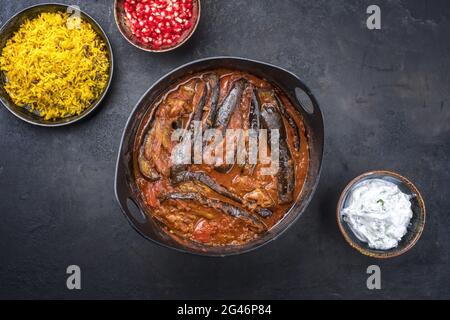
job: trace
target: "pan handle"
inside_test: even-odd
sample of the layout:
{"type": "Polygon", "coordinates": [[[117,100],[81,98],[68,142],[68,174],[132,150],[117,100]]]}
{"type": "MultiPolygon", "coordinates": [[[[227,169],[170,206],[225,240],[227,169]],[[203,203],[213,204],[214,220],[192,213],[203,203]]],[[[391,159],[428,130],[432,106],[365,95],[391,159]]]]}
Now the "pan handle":
{"type": "Polygon", "coordinates": [[[311,92],[307,92],[304,88],[296,87],[294,91],[295,92],[295,96],[299,104],[303,109],[306,113],[311,114],[311,115],[315,113],[316,109],[317,109],[314,97],[313,97],[311,92]]]}
{"type": "Polygon", "coordinates": [[[296,76],[292,74],[294,76],[287,83],[287,87],[291,90],[287,90],[290,94],[293,100],[295,100],[297,107],[303,109],[303,114],[309,121],[310,126],[314,128],[315,133],[313,139],[318,141],[318,144],[322,150],[320,153],[324,152],[323,151],[323,143],[324,135],[323,131],[324,129],[322,112],[316,99],[309,88],[296,76]]]}
{"type": "Polygon", "coordinates": [[[133,195],[127,182],[126,174],[126,170],[123,163],[121,163],[121,158],[118,159],[117,168],[115,182],[115,188],[116,198],[120,206],[122,211],[129,220],[133,223],[137,225],[142,225],[147,223],[147,217],[143,211],[140,208],[136,200],[133,195]]]}
{"type": "Polygon", "coordinates": [[[145,224],[147,221],[147,217],[137,204],[135,200],[133,198],[129,197],[126,201],[126,208],[128,215],[128,217],[140,224],[145,224]]]}
{"type": "Polygon", "coordinates": [[[298,110],[321,127],[323,126],[322,121],[323,121],[322,114],[317,101],[311,91],[296,74],[277,66],[264,64],[266,68],[262,71],[271,77],[275,83],[279,84],[279,85],[284,92],[288,94],[297,107],[303,110],[298,110]]]}

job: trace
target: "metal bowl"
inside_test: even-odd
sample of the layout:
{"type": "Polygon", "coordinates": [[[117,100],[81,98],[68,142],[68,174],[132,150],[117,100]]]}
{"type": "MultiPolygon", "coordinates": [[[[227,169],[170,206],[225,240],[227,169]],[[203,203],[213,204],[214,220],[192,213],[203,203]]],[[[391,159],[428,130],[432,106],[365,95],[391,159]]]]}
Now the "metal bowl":
{"type": "Polygon", "coordinates": [[[125,216],[133,228],[145,238],[163,246],[184,252],[201,255],[212,256],[224,256],[240,254],[260,247],[274,240],[295,223],[307,207],[313,195],[319,180],[324,146],[324,131],[322,115],[319,107],[314,97],[310,91],[296,75],[279,67],[270,64],[242,58],[230,57],[215,57],[193,61],[170,72],[159,80],[144,94],[131,113],[123,133],[116,166],[115,187],[116,198],[125,216]],[[300,195],[285,217],[267,232],[254,241],[238,246],[226,246],[214,247],[191,243],[187,244],[182,244],[168,235],[146,209],[135,181],[133,173],[133,146],[138,128],[145,114],[149,112],[164,92],[181,78],[190,74],[219,68],[224,68],[244,71],[267,80],[277,87],[282,90],[302,116],[307,133],[310,159],[306,180],[300,195]]]}
{"type": "MultiPolygon", "coordinates": [[[[108,38],[103,30],[97,22],[91,16],[80,10],[81,18],[85,21],[90,23],[94,30],[99,35],[106,45],[110,65],[107,84],[99,98],[95,101],[79,115],[70,116],[52,120],[46,120],[35,113],[28,111],[26,108],[18,106],[13,102],[4,88],[6,81],[6,77],[4,73],[0,73],[0,100],[7,109],[13,114],[19,118],[31,124],[48,127],[54,127],[68,125],[85,118],[97,108],[108,90],[112,79],[113,71],[113,55],[111,46],[108,38]]],[[[16,14],[5,23],[0,30],[0,55],[7,42],[20,27],[25,20],[34,18],[43,12],[66,12],[70,6],[56,3],[49,3],[31,6],[16,14]]]]}
{"type": "Polygon", "coordinates": [[[181,46],[189,40],[194,33],[197,28],[198,24],[200,20],[201,12],[201,4],[200,0],[193,0],[193,18],[195,21],[192,25],[192,27],[183,34],[178,42],[173,45],[169,46],[163,46],[159,49],[155,49],[149,45],[139,41],[137,37],[132,33],[128,25],[127,25],[124,7],[123,4],[126,0],[115,0],[114,5],[114,15],[117,27],[122,35],[129,43],[138,48],[148,52],[166,52],[171,51],[181,46]]]}
{"type": "Polygon", "coordinates": [[[413,183],[406,178],[394,172],[379,170],[381,171],[373,171],[365,173],[357,177],[350,182],[343,191],[338,202],[337,209],[337,220],[339,228],[347,243],[352,247],[364,255],[375,258],[384,259],[400,256],[411,249],[419,239],[424,229],[426,218],[426,211],[424,201],[420,193],[413,183]],[[370,248],[368,244],[358,239],[353,232],[347,223],[343,220],[342,211],[347,205],[351,193],[360,183],[371,179],[382,179],[396,184],[402,192],[411,196],[413,216],[409,225],[407,234],[404,236],[397,247],[387,250],[378,250],[370,248]]]}

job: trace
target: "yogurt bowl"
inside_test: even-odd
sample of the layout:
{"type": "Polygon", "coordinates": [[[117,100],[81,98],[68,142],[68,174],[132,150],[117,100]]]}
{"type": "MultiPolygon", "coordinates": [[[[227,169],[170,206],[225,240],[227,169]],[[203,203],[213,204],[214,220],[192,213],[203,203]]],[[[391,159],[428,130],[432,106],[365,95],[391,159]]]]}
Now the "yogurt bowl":
{"type": "MultiPolygon", "coordinates": [[[[423,199],[419,191],[411,181],[404,177],[396,173],[388,171],[372,171],[363,174],[355,178],[346,186],[339,199],[336,212],[338,225],[343,236],[347,243],[352,247],[361,253],[368,256],[381,259],[399,256],[410,250],[416,243],[420,237],[424,228],[426,217],[426,211],[423,199]],[[353,200],[352,195],[363,187],[370,185],[374,181],[386,182],[386,185],[393,185],[397,186],[399,195],[401,200],[401,195],[409,199],[412,214],[406,223],[406,231],[396,245],[388,246],[388,241],[385,248],[381,245],[377,246],[372,243],[370,246],[368,242],[362,234],[374,226],[367,226],[366,231],[362,222],[362,230],[356,230],[354,225],[344,218],[353,200]]],[[[380,222],[380,232],[388,232],[384,229],[383,222],[380,222]]],[[[383,199],[379,199],[379,203],[380,207],[385,205],[383,199]]],[[[361,214],[361,221],[364,221],[364,208],[361,214]]],[[[400,206],[395,210],[405,210],[405,208],[400,206]]],[[[363,208],[365,204],[358,204],[363,208]]]]}

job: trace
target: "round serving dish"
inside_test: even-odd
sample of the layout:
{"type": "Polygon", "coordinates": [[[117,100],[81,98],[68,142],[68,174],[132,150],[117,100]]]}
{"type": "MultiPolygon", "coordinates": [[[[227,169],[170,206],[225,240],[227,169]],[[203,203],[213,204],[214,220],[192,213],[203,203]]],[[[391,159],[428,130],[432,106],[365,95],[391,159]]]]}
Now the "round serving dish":
{"type": "Polygon", "coordinates": [[[125,216],[131,225],[136,231],[147,239],[169,248],[189,253],[208,256],[226,256],[239,254],[253,250],[273,241],[297,221],[308,205],[314,193],[319,180],[324,144],[324,131],[322,114],[316,100],[309,90],[297,76],[288,71],[276,66],[257,61],[234,57],[212,57],[191,62],[172,71],[160,79],[144,94],[131,113],[123,133],[116,166],[115,187],[116,198],[125,216]],[[155,104],[164,92],[181,78],[193,73],[198,73],[221,68],[243,71],[265,79],[280,89],[290,100],[302,117],[308,137],[309,156],[310,160],[306,180],[302,190],[297,200],[281,221],[254,241],[238,246],[206,246],[198,244],[183,244],[167,234],[156,221],[147,213],[134,178],[133,169],[133,148],[136,134],[140,124],[146,113],[151,111],[155,104]]]}
{"type": "Polygon", "coordinates": [[[340,230],[344,238],[349,245],[361,253],[367,256],[380,259],[385,259],[399,256],[410,250],[416,243],[419,239],[424,229],[426,218],[426,211],[424,202],[420,193],[414,184],[406,178],[394,172],[383,170],[378,170],[365,173],[357,177],[350,182],[343,191],[339,199],[336,212],[337,216],[337,222],[340,230]],[[358,239],[355,235],[342,216],[342,211],[346,206],[350,195],[355,188],[361,183],[371,179],[382,179],[396,184],[401,191],[411,196],[413,216],[406,234],[399,243],[397,247],[387,250],[378,250],[370,248],[368,244],[358,239]]]}
{"type": "Polygon", "coordinates": [[[125,0],[114,0],[114,15],[116,24],[119,30],[122,35],[129,43],[138,48],[145,51],[159,53],[171,51],[181,46],[189,40],[196,30],[200,20],[201,12],[201,0],[193,0],[193,6],[192,27],[185,32],[181,37],[179,41],[174,44],[170,46],[163,46],[158,49],[156,49],[151,46],[140,41],[131,31],[128,25],[124,8],[124,4],[125,0]]]}
{"type": "MultiPolygon", "coordinates": [[[[53,120],[46,120],[38,115],[29,111],[23,107],[17,106],[11,99],[8,94],[4,89],[4,85],[6,81],[6,77],[2,72],[0,75],[0,100],[9,111],[17,117],[24,121],[34,125],[49,127],[54,127],[68,125],[81,120],[93,112],[100,104],[108,90],[112,79],[113,71],[113,55],[111,46],[108,38],[103,30],[97,22],[90,16],[86,13],[80,10],[81,19],[89,23],[106,45],[110,65],[107,84],[102,93],[94,102],[79,115],[70,116],[53,120]]],[[[7,41],[20,27],[25,20],[34,18],[43,12],[67,12],[69,7],[73,10],[71,6],[57,3],[46,3],[29,7],[16,14],[7,21],[0,29],[0,54],[7,41]]]]}

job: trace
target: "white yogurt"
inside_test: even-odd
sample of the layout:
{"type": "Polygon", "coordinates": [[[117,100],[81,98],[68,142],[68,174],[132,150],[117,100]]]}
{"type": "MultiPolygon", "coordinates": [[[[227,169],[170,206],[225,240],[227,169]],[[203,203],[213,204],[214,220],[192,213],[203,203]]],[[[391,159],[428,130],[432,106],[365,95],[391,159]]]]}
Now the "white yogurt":
{"type": "Polygon", "coordinates": [[[410,196],[402,192],[394,183],[380,179],[370,179],[359,184],[351,193],[348,200],[347,205],[342,212],[343,218],[347,223],[357,238],[364,242],[368,243],[370,248],[381,250],[387,250],[397,247],[399,242],[407,232],[407,228],[413,215],[411,207],[410,196]]]}

